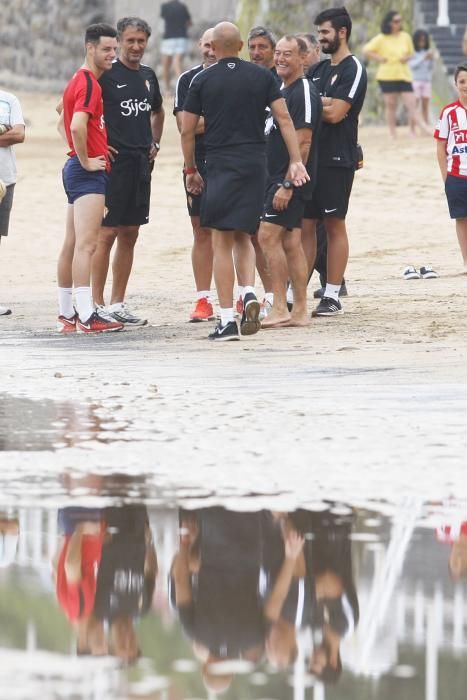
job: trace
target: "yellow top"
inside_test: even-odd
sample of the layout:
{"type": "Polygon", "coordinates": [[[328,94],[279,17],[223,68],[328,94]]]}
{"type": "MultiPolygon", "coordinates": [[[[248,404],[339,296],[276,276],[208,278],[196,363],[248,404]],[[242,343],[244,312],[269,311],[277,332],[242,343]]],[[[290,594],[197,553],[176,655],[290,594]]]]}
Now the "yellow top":
{"type": "Polygon", "coordinates": [[[411,36],[406,32],[402,31],[396,34],[387,34],[380,33],[368,42],[363,48],[364,52],[374,52],[387,60],[379,65],[376,75],[376,80],[401,81],[412,82],[412,75],[410,69],[407,63],[403,63],[400,59],[410,56],[414,53],[414,48],[411,36]]]}

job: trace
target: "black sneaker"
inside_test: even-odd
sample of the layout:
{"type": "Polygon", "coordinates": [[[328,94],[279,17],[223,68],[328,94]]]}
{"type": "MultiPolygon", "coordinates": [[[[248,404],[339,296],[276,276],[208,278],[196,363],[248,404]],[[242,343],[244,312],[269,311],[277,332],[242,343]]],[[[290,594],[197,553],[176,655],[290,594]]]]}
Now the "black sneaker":
{"type": "Polygon", "coordinates": [[[247,293],[244,298],[243,302],[244,306],[240,327],[240,331],[242,335],[252,335],[257,333],[261,329],[261,324],[259,320],[260,308],[260,304],[253,293],[247,293]]]}
{"type": "MultiPolygon", "coordinates": [[[[316,289],[313,294],[314,299],[319,299],[323,298],[325,290],[325,286],[320,288],[316,289]]],[[[347,290],[345,281],[344,281],[341,286],[339,294],[340,297],[344,297],[348,296],[348,292],[347,290]]]]}
{"type": "Polygon", "coordinates": [[[230,321],[223,327],[219,321],[213,333],[209,334],[208,339],[215,341],[231,341],[240,340],[239,335],[237,323],[234,321],[230,321]]]}
{"type": "Polygon", "coordinates": [[[329,316],[340,315],[344,313],[340,301],[332,299],[328,297],[323,297],[319,304],[316,308],[312,313],[312,317],[323,316],[329,316]]]}

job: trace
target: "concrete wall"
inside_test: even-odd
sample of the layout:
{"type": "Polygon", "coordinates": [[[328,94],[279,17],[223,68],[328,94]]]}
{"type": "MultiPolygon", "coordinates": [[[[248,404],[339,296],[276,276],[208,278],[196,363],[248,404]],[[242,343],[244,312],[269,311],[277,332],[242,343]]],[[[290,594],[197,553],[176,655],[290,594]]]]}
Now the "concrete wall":
{"type": "MultiPolygon", "coordinates": [[[[152,25],[154,32],[146,59],[149,64],[157,66],[159,55],[158,48],[162,25],[159,17],[162,0],[8,0],[0,4],[0,86],[7,89],[48,90],[60,90],[82,61],[84,53],[83,44],[84,28],[92,22],[105,20],[113,24],[120,16],[135,15],[143,17],[152,25]]],[[[235,19],[237,0],[184,0],[192,13],[194,25],[190,34],[197,38],[201,30],[222,19],[235,19]]],[[[193,42],[193,58],[195,51],[195,42],[193,42]]]]}

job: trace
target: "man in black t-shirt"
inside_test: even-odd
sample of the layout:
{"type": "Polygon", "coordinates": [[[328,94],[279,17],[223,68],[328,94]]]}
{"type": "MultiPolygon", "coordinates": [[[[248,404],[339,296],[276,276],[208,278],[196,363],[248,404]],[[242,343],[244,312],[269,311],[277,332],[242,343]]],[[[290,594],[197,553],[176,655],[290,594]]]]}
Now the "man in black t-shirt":
{"type": "MultiPolygon", "coordinates": [[[[197,295],[196,307],[190,316],[190,322],[200,322],[214,319],[214,313],[210,292],[212,277],[212,242],[210,229],[202,227],[200,221],[200,211],[201,195],[190,194],[185,188],[187,199],[188,214],[190,215],[193,231],[192,263],[197,295]]],[[[184,102],[191,82],[195,76],[203,70],[216,62],[216,58],[212,48],[212,29],[207,29],[200,40],[199,45],[203,62],[182,74],[177,82],[175,93],[174,108],[173,112],[176,118],[178,130],[181,131],[184,102]]],[[[203,177],[205,176],[204,117],[200,116],[195,139],[195,153],[196,167],[203,177]]]]}
{"type": "Polygon", "coordinates": [[[161,50],[163,61],[163,68],[164,88],[167,95],[170,91],[170,74],[173,61],[175,73],[177,78],[183,73],[183,58],[188,48],[187,30],[191,24],[191,16],[185,4],[179,0],[170,0],[162,4],[160,15],[165,23],[165,29],[163,39],[161,43],[161,50]]]}
{"type": "Polygon", "coordinates": [[[93,299],[99,310],[130,327],[145,325],[148,321],[133,315],[125,303],[125,293],[132,267],[134,250],[140,226],[149,222],[151,172],[159,150],[164,120],[164,112],[157,77],[152,69],[141,63],[152,30],[144,20],[133,17],[121,19],[117,25],[120,52],[110,71],[104,74],[101,79],[104,112],[109,144],[114,155],[106,196],[107,211],[99,236],[97,248],[92,260],[92,283],[93,299]],[[113,279],[110,305],[105,307],[104,288],[108,272],[110,253],[116,239],[117,245],[113,260],[113,279]]]}
{"type": "Polygon", "coordinates": [[[306,290],[308,279],[308,269],[301,241],[301,227],[306,200],[310,199],[316,174],[316,143],[320,127],[322,107],[319,95],[312,82],[303,76],[304,59],[307,52],[307,45],[301,38],[286,35],[277,44],[275,54],[277,72],[283,83],[282,93],[296,130],[301,156],[311,179],[306,185],[295,189],[286,176],[289,163],[288,155],[283,138],[271,116],[265,129],[268,136],[267,148],[268,178],[264,209],[259,232],[259,241],[267,260],[273,285],[274,301],[273,309],[262,323],[263,328],[278,328],[286,326],[304,326],[309,324],[306,302],[306,290]],[[287,281],[290,277],[294,291],[294,303],[292,317],[288,312],[286,298],[287,281]]]}
{"type": "Polygon", "coordinates": [[[254,289],[254,268],[250,262],[251,242],[248,235],[255,232],[261,213],[265,181],[265,155],[264,114],[266,107],[270,107],[286,142],[290,160],[289,177],[298,187],[310,179],[302,163],[295,130],[276,82],[271,73],[263,68],[241,60],[238,55],[243,45],[237,26],[224,21],[214,28],[212,45],[218,62],[193,78],[185,103],[182,127],[182,146],[184,155],[187,190],[196,195],[204,190],[201,212],[201,224],[212,229],[214,257],[214,273],[220,305],[221,320],[210,338],[214,340],[239,340],[238,330],[233,317],[233,295],[234,273],[232,254],[234,239],[237,243],[237,264],[243,265],[242,276],[246,281],[241,333],[249,336],[259,330],[259,306],[254,289]],[[205,120],[205,139],[207,178],[205,182],[196,168],[195,157],[195,135],[199,119],[202,114],[205,120]]]}
{"type": "Polygon", "coordinates": [[[321,47],[324,53],[330,54],[331,58],[320,62],[310,68],[308,75],[321,94],[323,106],[323,121],[319,142],[319,166],[317,182],[312,201],[306,209],[305,218],[312,220],[312,230],[319,219],[324,219],[328,238],[327,281],[323,297],[312,316],[335,316],[343,313],[339,295],[348,259],[348,241],[345,220],[358,157],[357,152],[358,118],[366,95],[367,78],[365,69],[357,58],[351,54],[348,45],[352,25],[350,17],[345,8],[334,8],[321,12],[316,19],[321,47]]]}

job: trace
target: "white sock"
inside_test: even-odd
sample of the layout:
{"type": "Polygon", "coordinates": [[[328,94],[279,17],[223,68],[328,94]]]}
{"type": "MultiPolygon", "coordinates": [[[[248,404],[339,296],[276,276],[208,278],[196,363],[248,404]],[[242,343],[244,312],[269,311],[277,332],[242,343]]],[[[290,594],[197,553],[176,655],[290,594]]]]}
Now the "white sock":
{"type": "Polygon", "coordinates": [[[243,297],[244,297],[248,294],[254,294],[252,295],[256,296],[255,288],[252,286],[246,286],[242,289],[244,290],[244,294],[243,297]]]}
{"type": "Polygon", "coordinates": [[[72,299],[73,292],[72,288],[62,288],[58,287],[58,293],[59,315],[63,316],[68,319],[71,319],[74,315],[73,297],[72,299]]]}
{"type": "Polygon", "coordinates": [[[228,323],[234,321],[234,311],[232,307],[228,308],[220,308],[221,325],[224,326],[228,323]]]}
{"type": "Polygon", "coordinates": [[[197,292],[197,300],[199,300],[205,298],[209,300],[210,298],[210,290],[204,290],[206,291],[201,291],[197,292]]]}
{"type": "Polygon", "coordinates": [[[245,293],[244,290],[245,289],[244,287],[239,285],[238,288],[238,297],[243,299],[245,293]]]}
{"type": "Polygon", "coordinates": [[[332,299],[338,302],[341,285],[335,285],[327,283],[326,286],[323,296],[327,297],[332,299]]]}
{"type": "Polygon", "coordinates": [[[269,292],[265,293],[265,299],[272,307],[274,303],[274,295],[272,292],[269,292]]]}
{"type": "Polygon", "coordinates": [[[91,287],[78,287],[74,289],[75,295],[76,306],[78,314],[80,321],[85,322],[90,318],[94,311],[94,305],[92,300],[91,287]]]}

